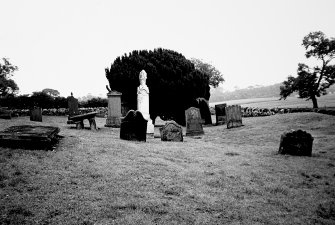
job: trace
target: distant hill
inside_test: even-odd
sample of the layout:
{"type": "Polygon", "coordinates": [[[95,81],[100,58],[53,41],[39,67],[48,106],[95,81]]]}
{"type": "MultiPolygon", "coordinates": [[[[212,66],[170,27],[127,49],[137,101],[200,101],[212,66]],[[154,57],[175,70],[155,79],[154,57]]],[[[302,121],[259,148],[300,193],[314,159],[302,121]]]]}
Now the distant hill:
{"type": "MultiPolygon", "coordinates": [[[[281,83],[271,85],[267,86],[262,86],[258,85],[254,86],[251,86],[247,88],[234,90],[235,91],[224,91],[222,87],[220,87],[211,90],[211,95],[209,103],[210,102],[218,102],[232,100],[242,99],[259,98],[265,98],[276,97],[280,98],[280,86],[283,84],[281,83]]],[[[328,89],[328,92],[335,93],[335,84],[328,89]]]]}

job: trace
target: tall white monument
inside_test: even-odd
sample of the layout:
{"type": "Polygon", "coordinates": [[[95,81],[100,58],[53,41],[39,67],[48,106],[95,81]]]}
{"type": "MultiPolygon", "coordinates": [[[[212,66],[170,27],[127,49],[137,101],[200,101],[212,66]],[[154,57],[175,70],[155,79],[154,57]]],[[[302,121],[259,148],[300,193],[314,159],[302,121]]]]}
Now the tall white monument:
{"type": "Polygon", "coordinates": [[[146,84],[147,75],[145,71],[143,70],[142,70],[139,75],[140,86],[137,89],[137,110],[140,111],[145,119],[148,120],[147,125],[147,134],[154,134],[154,126],[151,119],[150,120],[149,107],[149,89],[147,85],[146,84]]]}

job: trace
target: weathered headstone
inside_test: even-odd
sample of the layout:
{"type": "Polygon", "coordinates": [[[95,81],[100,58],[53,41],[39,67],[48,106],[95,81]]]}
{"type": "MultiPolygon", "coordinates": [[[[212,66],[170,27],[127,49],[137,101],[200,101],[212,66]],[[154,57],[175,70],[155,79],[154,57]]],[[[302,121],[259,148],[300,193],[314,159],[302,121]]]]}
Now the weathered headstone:
{"type": "Polygon", "coordinates": [[[200,113],[201,117],[204,121],[204,124],[207,125],[212,125],[212,121],[211,114],[208,103],[207,102],[205,98],[199,98],[197,99],[198,103],[198,108],[200,109],[200,113]]]}
{"type": "Polygon", "coordinates": [[[139,75],[140,85],[137,89],[137,110],[141,112],[145,120],[146,119],[148,121],[147,124],[147,134],[153,135],[154,133],[154,126],[150,117],[149,110],[149,89],[147,85],[146,84],[147,75],[145,71],[143,70],[142,70],[139,75]]]}
{"type": "Polygon", "coordinates": [[[281,136],[280,140],[280,144],[278,153],[281,154],[287,154],[301,156],[311,156],[312,154],[312,148],[314,137],[313,139],[312,135],[302,130],[292,130],[289,132],[284,132],[281,136]]]}
{"type": "Polygon", "coordinates": [[[168,121],[164,126],[160,128],[161,140],[164,141],[169,141],[182,142],[183,140],[183,131],[181,126],[174,121],[168,121]]]}
{"type": "Polygon", "coordinates": [[[105,127],[120,127],[121,121],[121,115],[122,117],[121,110],[121,93],[116,91],[111,91],[107,94],[108,98],[108,115],[106,121],[105,127]]]}
{"type": "Polygon", "coordinates": [[[147,127],[147,121],[143,116],[141,112],[139,111],[130,110],[127,114],[122,120],[121,122],[120,133],[120,138],[125,140],[146,141],[147,127]]]}
{"type": "Polygon", "coordinates": [[[217,104],[219,105],[215,105],[216,122],[216,125],[222,125],[226,123],[226,116],[225,107],[228,105],[224,104],[217,104]]]}
{"type": "Polygon", "coordinates": [[[204,133],[202,125],[203,120],[201,118],[200,111],[198,108],[194,107],[191,107],[185,111],[186,123],[186,136],[193,136],[205,134],[204,133]]]}
{"type": "Polygon", "coordinates": [[[30,110],[30,119],[31,121],[35,121],[42,122],[42,111],[40,107],[34,107],[34,108],[30,110]]]}
{"type": "Polygon", "coordinates": [[[71,91],[71,97],[70,95],[67,99],[68,101],[69,117],[76,115],[80,114],[79,113],[78,106],[78,99],[77,99],[73,97],[73,93],[71,91]]]}
{"type": "Polygon", "coordinates": [[[233,106],[229,106],[225,107],[226,119],[227,126],[228,130],[230,128],[239,127],[243,125],[242,123],[242,119],[241,106],[239,105],[231,105],[233,106]]]}

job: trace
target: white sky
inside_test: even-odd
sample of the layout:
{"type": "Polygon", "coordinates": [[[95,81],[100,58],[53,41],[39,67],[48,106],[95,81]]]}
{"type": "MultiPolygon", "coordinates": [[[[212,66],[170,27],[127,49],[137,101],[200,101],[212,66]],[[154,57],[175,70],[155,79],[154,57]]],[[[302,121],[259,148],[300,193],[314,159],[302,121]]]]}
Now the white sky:
{"type": "Polygon", "coordinates": [[[237,86],[241,88],[256,84],[267,85],[282,82],[290,74],[295,75],[298,63],[306,61],[304,54],[305,50],[301,44],[304,36],[313,31],[322,31],[329,37],[335,37],[335,0],[247,0],[243,1],[213,0],[202,1],[192,0],[140,0],[136,1],[86,0],[73,1],[67,0],[0,0],[0,57],[9,58],[11,63],[19,67],[13,78],[20,88],[20,94],[27,94],[47,88],[57,89],[65,98],[73,91],[75,98],[89,94],[105,97],[107,92],[105,85],[109,83],[106,78],[104,69],[110,66],[116,57],[135,50],[147,49],[151,50],[160,47],[180,52],[188,58],[194,57],[209,62],[222,72],[226,81],[223,86],[226,90],[237,86]]]}

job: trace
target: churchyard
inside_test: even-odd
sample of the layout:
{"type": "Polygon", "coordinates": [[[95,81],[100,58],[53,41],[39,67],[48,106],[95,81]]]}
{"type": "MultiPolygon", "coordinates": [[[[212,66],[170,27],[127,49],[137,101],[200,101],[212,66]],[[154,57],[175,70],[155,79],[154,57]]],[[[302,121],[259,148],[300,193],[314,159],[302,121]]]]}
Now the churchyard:
{"type": "MultiPolygon", "coordinates": [[[[335,117],[311,112],[305,113],[277,114],[272,116],[243,118],[243,126],[229,129],[224,125],[203,127],[204,134],[197,136],[187,136],[183,126],[183,142],[163,142],[159,137],[147,137],[146,142],[124,140],[120,139],[120,128],[105,127],[106,118],[95,118],[97,131],[90,130],[86,120],[84,129],[79,129],[67,123],[68,117],[62,116],[43,116],[43,122],[31,121],[28,116],[15,117],[10,120],[0,119],[1,129],[17,125],[39,125],[59,127],[61,137],[58,144],[51,150],[35,150],[15,149],[0,147],[0,224],[335,224],[335,210],[335,117]],[[310,133],[314,138],[312,157],[300,156],[278,155],[281,134],[291,129],[302,129],[310,133]]],[[[155,136],[159,131],[159,127],[154,127],[155,136]]]]}

